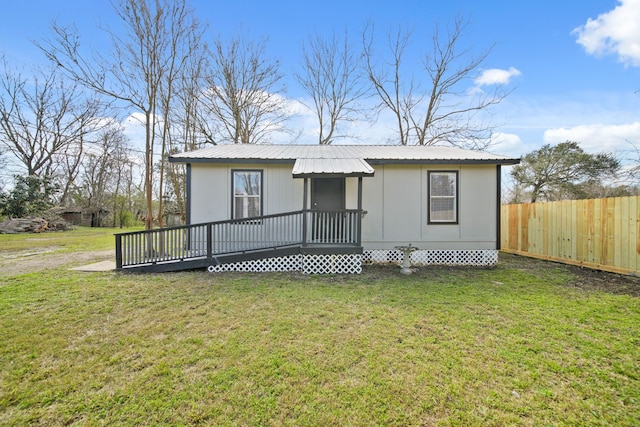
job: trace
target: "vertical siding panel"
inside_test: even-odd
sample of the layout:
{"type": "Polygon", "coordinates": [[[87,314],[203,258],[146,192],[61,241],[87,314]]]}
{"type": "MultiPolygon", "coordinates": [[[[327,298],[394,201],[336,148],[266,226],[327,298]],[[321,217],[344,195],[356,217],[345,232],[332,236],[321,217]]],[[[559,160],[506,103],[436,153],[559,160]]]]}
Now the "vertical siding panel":
{"type": "Polygon", "coordinates": [[[560,221],[558,233],[560,237],[559,240],[559,256],[563,258],[567,258],[568,254],[567,247],[568,241],[570,234],[568,228],[568,205],[567,201],[560,201],[560,221]]]}
{"type": "Polygon", "coordinates": [[[519,250],[518,242],[519,238],[519,232],[518,225],[519,221],[518,216],[518,210],[520,209],[520,205],[509,205],[508,208],[508,238],[507,247],[512,250],[519,250]]]}
{"type": "Polygon", "coordinates": [[[586,233],[585,229],[586,223],[586,207],[585,200],[578,200],[576,204],[576,261],[584,262],[587,245],[586,233]]]}
{"type": "Polygon", "coordinates": [[[522,236],[521,241],[521,246],[523,251],[530,251],[529,238],[530,225],[529,221],[530,213],[532,205],[530,204],[526,204],[522,206],[520,222],[520,228],[522,236]]]}
{"type": "Polygon", "coordinates": [[[557,208],[560,206],[550,203],[546,205],[550,211],[551,210],[550,214],[551,216],[551,226],[549,229],[549,235],[551,243],[551,254],[554,258],[559,256],[559,241],[561,240],[559,226],[561,214],[561,209],[553,209],[554,205],[557,208]]]}
{"type": "Polygon", "coordinates": [[[542,231],[543,241],[542,249],[542,253],[546,254],[550,254],[551,250],[551,242],[549,236],[550,232],[548,231],[551,226],[551,219],[549,215],[549,212],[547,204],[541,204],[540,208],[542,211],[542,215],[544,227],[542,231]]]}
{"type": "Polygon", "coordinates": [[[567,243],[567,252],[571,258],[571,259],[575,260],[576,254],[575,248],[577,231],[576,226],[576,200],[569,200],[568,204],[567,227],[569,231],[569,239],[567,243]]]}
{"type": "Polygon", "coordinates": [[[508,228],[506,225],[509,221],[508,215],[509,209],[509,205],[504,205],[504,204],[500,206],[501,223],[500,221],[500,232],[501,240],[499,243],[501,248],[509,249],[508,244],[509,237],[508,236],[508,228]]]}
{"type": "Polygon", "coordinates": [[[555,216],[554,233],[556,244],[556,250],[554,256],[557,257],[563,257],[564,235],[563,227],[564,207],[564,202],[560,201],[551,205],[551,207],[555,207],[555,216]]]}
{"type": "Polygon", "coordinates": [[[612,198],[608,199],[607,214],[607,250],[606,265],[610,265],[615,266],[615,226],[615,213],[616,199],[612,198]]]}
{"type": "Polygon", "coordinates": [[[537,234],[539,230],[539,226],[537,218],[537,208],[536,204],[529,204],[528,207],[526,216],[527,222],[527,245],[528,251],[534,253],[538,253],[539,251],[537,243],[537,234]]]}
{"type": "Polygon", "coordinates": [[[552,221],[551,236],[553,243],[552,257],[553,256],[558,258],[561,251],[561,242],[562,238],[561,233],[561,218],[562,214],[561,207],[559,203],[549,203],[548,206],[552,213],[552,221]]]}
{"type": "Polygon", "coordinates": [[[599,258],[598,263],[603,264],[607,264],[608,252],[608,234],[609,236],[608,227],[608,199],[600,199],[600,223],[601,229],[599,241],[600,241],[600,247],[599,258]]]}
{"type": "Polygon", "coordinates": [[[556,243],[554,257],[562,257],[564,236],[563,233],[563,202],[556,202],[555,204],[551,204],[550,207],[554,210],[555,214],[554,219],[554,229],[555,242],[556,243]],[[554,206],[557,209],[553,209],[554,206]]]}
{"type": "Polygon", "coordinates": [[[562,258],[567,258],[567,244],[569,236],[569,233],[567,225],[568,224],[567,215],[568,217],[567,201],[560,201],[559,204],[560,211],[559,226],[558,230],[559,242],[559,249],[558,256],[562,258]]]}
{"type": "Polygon", "coordinates": [[[547,240],[547,238],[545,234],[547,229],[549,228],[549,224],[547,224],[547,218],[545,214],[546,209],[543,203],[539,203],[541,204],[536,204],[536,215],[538,218],[538,230],[536,234],[536,243],[538,247],[538,254],[545,254],[545,247],[547,240]]]}
{"type": "Polygon", "coordinates": [[[621,267],[622,265],[622,244],[621,240],[622,208],[622,202],[620,197],[614,199],[614,205],[612,208],[612,212],[611,221],[612,223],[610,241],[611,239],[612,257],[612,262],[614,266],[621,267]]]}
{"type": "Polygon", "coordinates": [[[535,204],[528,203],[523,207],[521,219],[523,226],[521,231],[522,233],[522,246],[524,251],[531,252],[535,252],[535,225],[534,220],[535,204]]]}
{"type": "Polygon", "coordinates": [[[590,263],[595,263],[596,243],[595,235],[596,231],[596,217],[597,219],[596,210],[596,200],[589,200],[588,221],[588,256],[587,261],[590,263]]]}
{"type": "Polygon", "coordinates": [[[577,234],[577,201],[572,199],[569,203],[568,227],[570,231],[570,239],[568,243],[568,251],[570,255],[571,259],[576,260],[577,234]]]}
{"type": "Polygon", "coordinates": [[[620,251],[619,257],[620,259],[620,266],[623,268],[630,268],[630,261],[632,254],[630,243],[631,231],[629,218],[631,218],[630,213],[630,197],[622,197],[620,200],[619,218],[618,222],[620,227],[616,231],[616,235],[619,237],[620,241],[619,247],[616,249],[620,251]]]}

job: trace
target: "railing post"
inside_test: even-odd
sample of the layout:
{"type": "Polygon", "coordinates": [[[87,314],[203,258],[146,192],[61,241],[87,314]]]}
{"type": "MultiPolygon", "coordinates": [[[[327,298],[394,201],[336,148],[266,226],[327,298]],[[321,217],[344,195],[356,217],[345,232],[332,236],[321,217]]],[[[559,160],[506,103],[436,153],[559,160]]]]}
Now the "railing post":
{"type": "Polygon", "coordinates": [[[212,260],[213,256],[212,252],[213,242],[213,235],[212,228],[213,228],[211,223],[208,223],[206,229],[206,240],[207,254],[207,258],[208,260],[212,260]]]}
{"type": "Polygon", "coordinates": [[[307,243],[307,230],[308,218],[307,220],[308,214],[308,212],[305,208],[302,212],[303,217],[302,236],[302,244],[304,247],[307,243]]]}
{"type": "Polygon", "coordinates": [[[115,249],[116,265],[116,269],[122,269],[122,236],[116,233],[115,238],[115,249]]]}
{"type": "Polygon", "coordinates": [[[302,240],[302,244],[304,247],[307,243],[307,209],[308,187],[308,178],[305,177],[303,187],[303,208],[302,213],[303,217],[303,221],[302,234],[303,232],[302,240]]]}
{"type": "Polygon", "coordinates": [[[356,242],[357,246],[361,246],[361,238],[362,232],[361,234],[362,215],[363,211],[362,206],[362,197],[363,181],[362,176],[358,176],[358,204],[356,218],[356,228],[357,226],[356,235],[356,242]]]}

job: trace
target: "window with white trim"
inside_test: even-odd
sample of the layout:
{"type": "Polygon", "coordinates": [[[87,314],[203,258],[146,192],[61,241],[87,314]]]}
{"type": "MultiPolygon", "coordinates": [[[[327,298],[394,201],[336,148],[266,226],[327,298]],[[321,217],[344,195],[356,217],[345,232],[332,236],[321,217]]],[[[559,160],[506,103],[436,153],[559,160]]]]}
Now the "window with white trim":
{"type": "Polygon", "coordinates": [[[428,205],[428,222],[432,224],[454,224],[458,222],[458,171],[428,171],[428,190],[429,196],[428,205]]]}
{"type": "Polygon", "coordinates": [[[232,219],[238,219],[256,217],[262,215],[262,170],[232,170],[232,188],[233,192],[232,209],[232,219]]]}

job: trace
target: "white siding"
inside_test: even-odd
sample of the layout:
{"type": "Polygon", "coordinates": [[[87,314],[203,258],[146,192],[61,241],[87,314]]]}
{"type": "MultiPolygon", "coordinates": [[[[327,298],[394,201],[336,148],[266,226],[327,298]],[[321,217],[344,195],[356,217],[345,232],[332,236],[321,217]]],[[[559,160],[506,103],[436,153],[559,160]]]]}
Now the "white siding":
{"type": "Polygon", "coordinates": [[[363,221],[362,241],[365,249],[392,249],[396,246],[411,244],[421,249],[496,249],[497,182],[495,165],[478,166],[474,165],[403,165],[375,165],[376,177],[363,179],[363,209],[368,211],[363,221]],[[430,170],[458,171],[459,187],[459,200],[458,224],[428,224],[428,208],[427,177],[430,170]]]}
{"type": "MultiPolygon", "coordinates": [[[[497,182],[495,165],[375,165],[375,177],[363,177],[363,209],[367,211],[362,224],[362,241],[365,249],[392,249],[398,245],[412,244],[420,249],[496,249],[497,182]],[[427,212],[428,208],[427,177],[429,170],[458,171],[459,187],[459,224],[428,224],[427,212]]],[[[193,163],[191,169],[191,223],[195,223],[230,219],[231,213],[231,170],[236,169],[252,169],[263,170],[263,214],[270,214],[300,210],[303,206],[303,179],[292,178],[292,164],[219,164],[193,163]]],[[[358,178],[346,178],[346,208],[357,209],[358,178]]]]}
{"type": "Polygon", "coordinates": [[[231,197],[230,193],[231,179],[230,173],[225,165],[213,167],[206,164],[192,164],[191,169],[191,197],[190,201],[191,215],[190,220],[192,224],[220,220],[229,218],[231,209],[231,197]]]}
{"type": "Polygon", "coordinates": [[[302,209],[302,197],[303,183],[301,179],[292,179],[291,164],[276,165],[258,164],[208,164],[194,163],[191,168],[191,224],[231,219],[231,178],[232,170],[240,169],[263,170],[263,214],[267,215],[277,213],[293,211],[302,209]]]}

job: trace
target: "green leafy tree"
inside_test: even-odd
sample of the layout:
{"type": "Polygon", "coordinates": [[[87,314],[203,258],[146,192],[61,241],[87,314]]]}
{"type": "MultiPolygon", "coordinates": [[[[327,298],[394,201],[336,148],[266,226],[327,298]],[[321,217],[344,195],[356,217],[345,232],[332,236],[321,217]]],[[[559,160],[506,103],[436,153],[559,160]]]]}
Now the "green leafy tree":
{"type": "Polygon", "coordinates": [[[17,176],[14,177],[14,187],[9,193],[4,192],[0,193],[0,213],[9,217],[20,218],[35,216],[42,214],[53,206],[55,194],[59,192],[59,187],[53,183],[49,178],[44,178],[32,175],[28,176],[17,176]]]}
{"type": "Polygon", "coordinates": [[[620,168],[620,162],[611,153],[588,154],[582,149],[577,142],[568,141],[555,145],[547,144],[523,157],[521,163],[512,169],[511,174],[521,194],[529,194],[532,203],[540,199],[549,200],[588,198],[592,197],[588,190],[593,184],[615,176],[620,168]]]}

